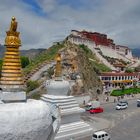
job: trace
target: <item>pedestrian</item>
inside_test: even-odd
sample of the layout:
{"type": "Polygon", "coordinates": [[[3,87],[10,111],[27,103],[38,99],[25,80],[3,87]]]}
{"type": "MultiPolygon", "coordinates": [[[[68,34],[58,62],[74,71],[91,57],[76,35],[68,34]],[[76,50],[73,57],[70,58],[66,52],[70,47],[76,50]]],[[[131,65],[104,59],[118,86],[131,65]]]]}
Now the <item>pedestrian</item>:
{"type": "Polygon", "coordinates": [[[116,103],[116,98],[114,98],[114,103],[116,103]]]}
{"type": "Polygon", "coordinates": [[[108,98],[106,97],[105,101],[106,100],[107,103],[108,98]]]}
{"type": "Polygon", "coordinates": [[[108,103],[109,101],[109,96],[107,99],[108,103]]]}
{"type": "Polygon", "coordinates": [[[83,102],[83,105],[85,105],[85,99],[83,102]]]}
{"type": "Polygon", "coordinates": [[[120,100],[120,97],[118,95],[117,99],[119,103],[120,100]]]}

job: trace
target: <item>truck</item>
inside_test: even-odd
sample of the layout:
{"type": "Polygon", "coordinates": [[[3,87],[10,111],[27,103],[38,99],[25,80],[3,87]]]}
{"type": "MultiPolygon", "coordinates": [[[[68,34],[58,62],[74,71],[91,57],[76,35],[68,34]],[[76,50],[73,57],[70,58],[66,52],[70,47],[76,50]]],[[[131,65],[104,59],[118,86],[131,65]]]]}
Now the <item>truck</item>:
{"type": "Polygon", "coordinates": [[[98,101],[91,101],[88,103],[87,104],[85,107],[86,111],[89,111],[91,109],[100,107],[100,102],[98,101]]]}

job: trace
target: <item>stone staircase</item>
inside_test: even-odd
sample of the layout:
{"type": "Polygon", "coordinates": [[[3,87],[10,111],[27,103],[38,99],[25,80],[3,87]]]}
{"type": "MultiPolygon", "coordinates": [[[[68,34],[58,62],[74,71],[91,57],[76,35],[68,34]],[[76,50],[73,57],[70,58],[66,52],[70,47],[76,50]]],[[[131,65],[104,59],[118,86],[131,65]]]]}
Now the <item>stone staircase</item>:
{"type": "Polygon", "coordinates": [[[55,138],[55,140],[64,140],[65,137],[69,138],[78,139],[80,135],[81,137],[83,136],[90,135],[89,131],[90,133],[92,130],[87,123],[80,121],[78,122],[72,123],[61,125],[57,134],[55,138]]]}
{"type": "Polygon", "coordinates": [[[41,97],[41,101],[42,100],[48,104],[53,105],[59,106],[58,107],[60,111],[61,120],[61,124],[59,129],[56,135],[55,140],[70,140],[68,139],[72,138],[76,139],[80,137],[91,136],[92,134],[92,129],[89,124],[85,123],[86,122],[81,121],[80,117],[80,113],[84,112],[85,110],[79,107],[79,105],[73,96],[62,96],[50,95],[46,94],[41,97]]]}
{"type": "Polygon", "coordinates": [[[41,100],[45,101],[45,102],[54,104],[58,106],[59,106],[61,113],[61,114],[66,115],[72,112],[75,112],[80,111],[84,112],[84,110],[80,108],[79,109],[79,105],[73,96],[60,96],[58,97],[54,95],[43,95],[41,98],[41,100]]]}

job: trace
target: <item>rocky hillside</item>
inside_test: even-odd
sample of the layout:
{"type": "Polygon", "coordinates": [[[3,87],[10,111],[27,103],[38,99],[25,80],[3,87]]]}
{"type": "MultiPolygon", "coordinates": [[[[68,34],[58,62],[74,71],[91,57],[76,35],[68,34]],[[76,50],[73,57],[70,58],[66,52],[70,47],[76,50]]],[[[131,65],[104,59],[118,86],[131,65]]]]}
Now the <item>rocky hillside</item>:
{"type": "Polygon", "coordinates": [[[99,79],[96,71],[94,70],[97,69],[94,65],[91,60],[98,61],[92,52],[85,46],[81,45],[82,46],[71,44],[70,42],[66,42],[68,43],[65,43],[65,47],[59,51],[63,54],[62,60],[63,58],[62,64],[63,62],[63,73],[64,71],[65,75],[69,75],[71,79],[73,79],[76,81],[75,84],[72,89],[72,93],[70,94],[78,95],[83,93],[88,94],[86,93],[91,93],[95,98],[97,91],[102,91],[102,85],[99,79]],[[75,74],[75,78],[74,76],[75,74]]]}
{"type": "MultiPolygon", "coordinates": [[[[89,94],[93,96],[94,97],[100,92],[102,91],[102,84],[98,77],[98,74],[100,74],[100,72],[107,71],[111,70],[103,64],[97,59],[95,54],[91,53],[93,52],[85,46],[83,45],[79,45],[71,44],[71,43],[67,41],[63,41],[65,42],[59,44],[59,43],[51,47],[47,50],[42,53],[37,57],[33,60],[33,61],[25,70],[26,73],[28,73],[32,71],[37,67],[43,63],[47,61],[49,61],[54,60],[54,59],[58,52],[62,54],[62,72],[65,78],[74,82],[74,84],[71,89],[71,94],[74,95],[89,94]]],[[[40,78],[45,80],[46,75],[47,77],[47,79],[52,77],[54,73],[54,71],[53,73],[55,67],[56,66],[52,67],[43,73],[42,72],[42,76],[44,77],[40,78]]]]}

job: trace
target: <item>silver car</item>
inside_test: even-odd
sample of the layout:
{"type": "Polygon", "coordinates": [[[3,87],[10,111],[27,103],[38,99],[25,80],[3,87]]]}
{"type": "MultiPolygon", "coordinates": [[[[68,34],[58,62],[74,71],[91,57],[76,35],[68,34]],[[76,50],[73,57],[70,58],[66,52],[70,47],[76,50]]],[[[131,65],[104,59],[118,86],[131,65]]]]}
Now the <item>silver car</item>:
{"type": "Polygon", "coordinates": [[[128,108],[128,104],[126,103],[118,103],[116,106],[116,110],[120,110],[128,108]]]}

